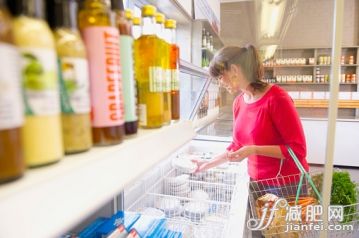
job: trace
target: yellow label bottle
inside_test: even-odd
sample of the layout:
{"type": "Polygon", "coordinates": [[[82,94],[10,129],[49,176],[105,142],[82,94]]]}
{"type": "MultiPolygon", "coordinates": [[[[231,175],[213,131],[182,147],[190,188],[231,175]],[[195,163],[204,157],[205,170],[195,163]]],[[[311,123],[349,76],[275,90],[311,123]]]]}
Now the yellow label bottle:
{"type": "Polygon", "coordinates": [[[116,28],[111,25],[110,16],[110,10],[105,0],[85,0],[82,3],[78,16],[79,27],[86,46],[90,70],[91,96],[92,109],[91,113],[92,117],[92,123],[93,141],[95,145],[108,145],[122,143],[124,135],[124,104],[123,99],[121,67],[120,61],[119,32],[116,28]]]}
{"type": "Polygon", "coordinates": [[[16,44],[19,48],[22,55],[22,71],[23,89],[26,117],[22,135],[23,139],[25,160],[28,166],[38,166],[58,161],[63,155],[60,113],[60,101],[57,77],[57,63],[54,39],[51,31],[47,24],[43,19],[43,0],[18,0],[16,12],[17,17],[14,20],[14,39],[16,44]]]}
{"type": "Polygon", "coordinates": [[[160,13],[156,13],[156,33],[159,39],[159,45],[158,56],[160,57],[162,73],[162,86],[164,101],[164,105],[163,124],[166,125],[170,124],[171,120],[171,86],[170,81],[171,83],[169,64],[169,49],[170,45],[166,42],[165,37],[164,25],[165,19],[164,15],[160,13]]]}
{"type": "Polygon", "coordinates": [[[21,134],[21,128],[24,122],[21,89],[21,77],[18,64],[20,59],[19,53],[13,43],[11,18],[10,15],[5,7],[5,0],[0,0],[0,20],[1,24],[0,31],[0,110],[0,183],[9,181],[20,177],[23,173],[25,168],[25,164],[22,151],[21,134]]]}
{"type": "Polygon", "coordinates": [[[86,56],[86,51],[80,35],[77,29],[77,4],[76,0],[70,0],[66,1],[53,1],[47,3],[52,3],[47,6],[50,25],[54,30],[56,46],[58,56],[59,76],[59,81],[61,93],[62,126],[64,147],[65,153],[75,153],[85,151],[92,147],[92,136],[91,132],[89,82],[88,64],[86,56]]]}
{"type": "Polygon", "coordinates": [[[139,116],[139,123],[142,128],[157,128],[163,126],[163,120],[164,104],[162,88],[163,81],[162,83],[161,59],[158,54],[159,48],[158,44],[159,40],[155,33],[155,18],[156,8],[150,5],[145,5],[142,9],[142,34],[135,42],[135,73],[137,82],[138,90],[139,116]]]}

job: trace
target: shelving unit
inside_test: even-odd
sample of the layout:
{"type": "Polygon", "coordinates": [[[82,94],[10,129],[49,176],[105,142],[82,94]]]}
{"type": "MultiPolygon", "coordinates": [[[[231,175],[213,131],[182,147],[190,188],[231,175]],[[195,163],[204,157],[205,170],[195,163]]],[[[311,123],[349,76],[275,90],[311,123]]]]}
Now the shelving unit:
{"type": "MultiPolygon", "coordinates": [[[[307,100],[295,99],[294,102],[295,106],[299,108],[328,108],[328,100],[321,100],[315,99],[307,100]]],[[[338,108],[350,109],[354,109],[359,108],[359,100],[339,100],[338,108]]]]}
{"type": "Polygon", "coordinates": [[[68,156],[57,164],[28,171],[25,177],[15,182],[3,185],[0,189],[0,237],[34,237],[38,238],[59,237],[62,233],[81,221],[115,196],[127,185],[133,182],[150,169],[194,137],[195,133],[191,122],[185,121],[159,129],[151,130],[140,130],[138,137],[127,140],[122,144],[109,147],[97,147],[86,153],[68,156]]]}
{"type": "MultiPolygon", "coordinates": [[[[331,52],[331,48],[314,47],[312,48],[282,49],[277,50],[272,60],[283,59],[278,62],[282,65],[273,65],[273,61],[271,65],[264,65],[265,77],[270,81],[277,78],[277,76],[289,76],[291,80],[294,78],[294,82],[279,81],[274,83],[279,85],[288,91],[328,91],[330,85],[327,81],[330,76],[331,64],[330,60],[331,52]],[[298,75],[311,75],[313,82],[307,82],[295,81],[298,77],[291,77],[298,75]],[[300,59],[306,58],[306,64],[297,64],[302,63],[300,59]],[[310,65],[309,63],[309,58],[314,58],[314,63],[312,60],[310,65]],[[283,64],[283,60],[288,64],[283,64]],[[315,76],[319,75],[319,79],[315,76]]],[[[351,92],[358,92],[359,90],[358,80],[359,68],[359,46],[344,46],[342,49],[342,54],[345,58],[343,64],[341,64],[341,74],[345,74],[345,84],[342,80],[340,84],[340,91],[351,92]],[[353,57],[353,63],[349,64],[349,56],[353,57]],[[355,82],[352,78],[355,73],[355,82]]],[[[308,111],[316,108],[320,108],[324,109],[328,107],[327,101],[318,101],[314,99],[312,100],[302,100],[296,101],[296,105],[298,108],[302,108],[308,111]]],[[[359,104],[355,101],[350,100],[348,101],[340,101],[339,108],[352,111],[348,114],[351,114],[357,118],[359,115],[359,104]]]]}

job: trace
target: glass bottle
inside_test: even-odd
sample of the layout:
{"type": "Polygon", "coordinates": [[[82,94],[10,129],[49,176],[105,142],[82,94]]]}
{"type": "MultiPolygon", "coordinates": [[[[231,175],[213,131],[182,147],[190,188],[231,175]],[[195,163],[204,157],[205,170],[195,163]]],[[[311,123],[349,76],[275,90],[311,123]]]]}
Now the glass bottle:
{"type": "Polygon", "coordinates": [[[0,71],[0,183],[13,180],[22,176],[25,168],[25,164],[22,151],[21,133],[20,131],[24,121],[21,91],[21,77],[18,65],[20,58],[19,54],[13,43],[11,17],[5,6],[5,0],[0,0],[0,66],[1,64],[0,71]]]}
{"type": "Polygon", "coordinates": [[[169,56],[169,60],[170,64],[169,64],[171,79],[171,114],[172,120],[179,120],[180,118],[180,93],[179,88],[180,90],[179,81],[179,48],[177,44],[176,43],[176,21],[172,19],[168,19],[165,23],[165,28],[168,33],[171,45],[170,44],[169,56]]]}
{"type": "Polygon", "coordinates": [[[158,53],[161,59],[162,79],[162,88],[164,101],[164,105],[163,124],[166,125],[170,124],[171,120],[171,87],[170,82],[171,82],[169,66],[169,49],[170,45],[171,44],[167,43],[165,35],[164,26],[165,19],[164,15],[160,13],[156,13],[156,33],[159,39],[159,48],[158,53]]]}
{"type": "Polygon", "coordinates": [[[22,55],[22,65],[21,65],[24,102],[26,118],[22,133],[25,159],[27,166],[39,166],[55,162],[61,159],[63,155],[62,133],[61,129],[60,102],[59,91],[57,77],[57,64],[54,38],[48,24],[43,20],[44,16],[44,0],[14,0],[14,12],[16,16],[13,22],[14,30],[14,42],[18,47],[22,55]]]}
{"type": "Polygon", "coordinates": [[[54,31],[55,41],[58,58],[58,67],[59,83],[61,91],[62,126],[64,150],[67,154],[85,151],[92,147],[91,121],[90,118],[90,105],[88,63],[86,56],[86,50],[80,35],[77,29],[77,0],[52,0],[48,2],[47,9],[49,22],[54,31]]]}
{"type": "Polygon", "coordinates": [[[126,135],[132,135],[137,133],[138,125],[137,108],[136,95],[136,91],[137,91],[134,79],[134,73],[133,66],[134,68],[133,57],[133,48],[132,25],[132,12],[129,10],[124,11],[123,0],[112,0],[112,8],[115,13],[115,23],[120,32],[120,42],[119,40],[121,56],[120,59],[122,68],[123,88],[124,101],[125,107],[125,131],[126,135]]]}
{"type": "Polygon", "coordinates": [[[207,32],[206,37],[206,44],[207,42],[206,47],[209,51],[210,49],[210,40],[211,34],[210,36],[209,32],[207,32]]]}
{"type": "Polygon", "coordinates": [[[124,135],[124,107],[122,91],[122,85],[120,61],[119,36],[119,32],[115,27],[111,26],[110,10],[106,0],[83,0],[78,16],[78,20],[79,28],[83,37],[87,51],[88,61],[89,61],[91,90],[90,91],[92,107],[92,123],[93,143],[96,145],[108,145],[122,143],[124,135]]]}
{"type": "Polygon", "coordinates": [[[141,36],[141,18],[139,17],[134,17],[132,23],[133,23],[132,30],[133,34],[133,38],[136,40],[137,39],[141,36]]]}
{"type": "Polygon", "coordinates": [[[202,30],[202,48],[206,48],[207,44],[206,36],[206,32],[204,28],[202,30]]]}
{"type": "Polygon", "coordinates": [[[142,9],[142,35],[135,42],[135,73],[137,82],[138,90],[139,114],[139,123],[142,128],[158,128],[162,126],[163,122],[163,113],[164,111],[162,86],[161,61],[158,52],[159,47],[158,42],[159,40],[155,33],[155,19],[156,7],[149,5],[145,5],[142,9]]]}

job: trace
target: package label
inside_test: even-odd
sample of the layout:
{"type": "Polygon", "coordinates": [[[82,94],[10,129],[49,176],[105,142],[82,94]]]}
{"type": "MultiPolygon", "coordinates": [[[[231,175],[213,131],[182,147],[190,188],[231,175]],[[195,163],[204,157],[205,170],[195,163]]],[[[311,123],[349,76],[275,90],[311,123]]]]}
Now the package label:
{"type": "Polygon", "coordinates": [[[27,48],[21,47],[20,50],[22,57],[22,68],[21,66],[22,74],[23,94],[25,106],[25,112],[27,116],[36,115],[41,116],[56,115],[60,113],[60,103],[59,90],[57,78],[57,63],[55,51],[50,49],[34,48],[27,48]]]}
{"type": "Polygon", "coordinates": [[[163,92],[163,75],[162,68],[160,67],[149,67],[149,91],[152,92],[163,92]]]}
{"type": "Polygon", "coordinates": [[[137,103],[136,96],[137,92],[134,77],[134,73],[133,66],[134,68],[133,53],[133,38],[129,36],[120,36],[120,44],[121,60],[122,72],[123,86],[123,90],[125,109],[125,121],[127,122],[138,121],[136,110],[137,112],[137,103]]]}
{"type": "Polygon", "coordinates": [[[15,128],[20,127],[23,123],[23,104],[21,90],[21,77],[20,70],[18,66],[18,62],[20,61],[20,57],[19,53],[16,48],[9,44],[0,43],[0,130],[15,128]]]}
{"type": "Polygon", "coordinates": [[[122,74],[120,60],[119,34],[117,29],[113,27],[89,27],[83,30],[83,36],[87,51],[89,61],[91,90],[90,91],[92,108],[91,106],[92,123],[94,127],[103,127],[118,126],[124,124],[124,106],[122,82],[122,74]]]}
{"type": "Polygon", "coordinates": [[[68,57],[61,57],[58,62],[59,66],[59,79],[60,85],[61,107],[62,112],[66,114],[75,114],[90,113],[90,93],[89,82],[88,65],[87,60],[82,58],[68,57]]]}

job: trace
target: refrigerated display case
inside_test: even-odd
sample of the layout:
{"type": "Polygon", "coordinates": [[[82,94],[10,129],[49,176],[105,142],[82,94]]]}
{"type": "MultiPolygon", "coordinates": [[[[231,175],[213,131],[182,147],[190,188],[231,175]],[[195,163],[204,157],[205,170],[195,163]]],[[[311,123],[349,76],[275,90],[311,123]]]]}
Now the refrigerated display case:
{"type": "MultiPolygon", "coordinates": [[[[181,121],[171,124],[160,129],[146,130],[140,130],[138,136],[125,140],[123,144],[109,147],[101,147],[95,148],[85,153],[66,156],[62,161],[54,165],[31,170],[20,180],[13,183],[5,184],[0,187],[0,237],[57,237],[69,231],[78,231],[89,223],[91,217],[96,217],[103,213],[114,212],[121,209],[132,211],[137,211],[157,199],[168,197],[180,200],[182,206],[194,200],[184,194],[166,194],[165,180],[169,177],[181,174],[171,166],[171,160],[181,153],[203,153],[214,154],[223,151],[229,142],[212,142],[196,139],[196,131],[219,115],[209,115],[194,123],[202,100],[211,83],[206,71],[185,61],[181,61],[180,69],[181,89],[181,121]]],[[[217,234],[221,233],[225,237],[229,237],[225,232],[238,236],[244,229],[247,205],[247,196],[245,192],[248,180],[246,173],[245,162],[235,167],[238,174],[230,181],[221,181],[205,181],[189,179],[188,183],[190,190],[203,190],[212,191],[210,196],[202,202],[212,208],[199,216],[201,220],[205,215],[214,220],[200,225],[198,220],[191,220],[171,219],[173,223],[189,227],[199,233],[203,229],[211,227],[217,227],[217,234]],[[226,191],[227,197],[219,196],[220,191],[226,191]]],[[[193,210],[198,209],[195,203],[191,205],[193,210]]]]}

